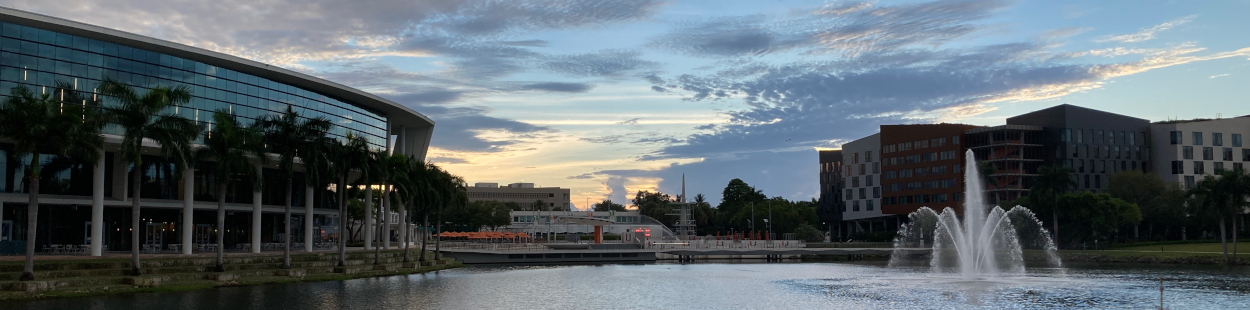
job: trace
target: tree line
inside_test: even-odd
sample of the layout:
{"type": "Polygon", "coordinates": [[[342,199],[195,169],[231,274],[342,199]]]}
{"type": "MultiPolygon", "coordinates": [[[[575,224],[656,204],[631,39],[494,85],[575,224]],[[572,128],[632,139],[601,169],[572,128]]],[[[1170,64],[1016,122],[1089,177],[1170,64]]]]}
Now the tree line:
{"type": "MultiPolygon", "coordinates": [[[[818,204],[815,199],[808,201],[793,201],[780,197],[768,197],[761,191],[739,179],[732,179],[722,191],[722,201],[714,207],[708,202],[703,194],[698,194],[689,200],[692,220],[695,222],[697,235],[724,235],[734,232],[769,232],[768,225],[772,225],[772,232],[776,234],[791,233],[823,240],[823,236],[813,225],[820,223],[816,211],[818,204]]],[[[678,217],[673,215],[679,212],[681,197],[658,192],[642,190],[637,192],[631,202],[631,206],[641,214],[655,219],[672,228],[677,223],[678,217]]],[[[625,211],[627,207],[605,199],[592,207],[596,211],[625,211]]]]}
{"type": "MultiPolygon", "coordinates": [[[[339,212],[339,266],[345,265],[345,223],[368,216],[365,212],[375,213],[375,219],[385,219],[386,205],[400,212],[405,233],[417,217],[427,228],[430,215],[435,216],[435,226],[440,229],[444,213],[461,214],[468,205],[464,179],[433,164],[370,147],[365,137],[349,132],[345,140],[328,136],[332,121],[322,117],[308,118],[300,116],[289,104],[284,112],[262,116],[246,126],[228,109],[213,111],[211,129],[172,112],[167,108],[187,105],[192,99],[192,90],[185,86],[160,86],[139,90],[107,78],[95,88],[100,96],[80,90],[72,84],[60,80],[48,91],[37,93],[23,86],[11,88],[9,97],[0,104],[0,135],[12,140],[14,158],[30,154],[30,163],[25,175],[28,198],[26,260],[20,280],[32,280],[41,178],[44,174],[39,155],[55,155],[60,160],[95,165],[102,155],[104,127],[111,124],[124,130],[119,152],[123,162],[136,168],[131,169],[131,275],[142,274],[139,255],[143,158],[145,142],[154,142],[161,156],[175,164],[177,175],[198,166],[215,174],[218,188],[217,228],[224,227],[226,189],[235,183],[250,182],[258,192],[263,185],[259,166],[267,162],[270,154],[276,155],[285,197],[283,268],[290,268],[292,194],[295,185],[316,188],[335,187],[339,212]],[[303,166],[304,184],[295,184],[296,162],[303,166]],[[348,204],[359,205],[359,213],[348,213],[348,204]]],[[[217,253],[215,270],[224,270],[224,233],[216,235],[217,253]]],[[[410,261],[409,242],[404,239],[404,262],[410,261]]],[[[426,242],[422,242],[419,260],[425,259],[426,242]]],[[[385,238],[382,225],[377,225],[377,238],[385,238]]],[[[380,249],[375,252],[375,264],[379,263],[380,249]]],[[[440,255],[436,242],[435,260],[440,255]]]]}
{"type": "Polygon", "coordinates": [[[1078,248],[1087,247],[1096,242],[1108,243],[1139,241],[1160,241],[1217,238],[1222,242],[1225,259],[1229,260],[1229,240],[1233,256],[1237,250],[1237,236],[1245,230],[1244,215],[1250,193],[1250,176],[1241,168],[1219,170],[1213,175],[1207,175],[1187,189],[1181,188],[1181,184],[1166,182],[1156,174],[1133,170],[1120,171],[1109,177],[1107,189],[1103,192],[1077,191],[1076,179],[1071,169],[1054,165],[1041,167],[1031,186],[1029,195],[1003,205],[1022,205],[1035,211],[1051,230],[1060,248],[1078,248]]]}

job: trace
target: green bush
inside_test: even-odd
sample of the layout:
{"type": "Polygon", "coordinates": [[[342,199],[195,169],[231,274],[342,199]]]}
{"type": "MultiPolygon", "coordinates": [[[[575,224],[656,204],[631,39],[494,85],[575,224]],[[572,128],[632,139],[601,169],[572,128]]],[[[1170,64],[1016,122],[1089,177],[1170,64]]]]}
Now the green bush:
{"type": "Polygon", "coordinates": [[[819,230],[812,226],[807,224],[802,224],[796,228],[794,232],[797,239],[806,241],[807,242],[823,242],[825,238],[824,234],[819,230]]]}

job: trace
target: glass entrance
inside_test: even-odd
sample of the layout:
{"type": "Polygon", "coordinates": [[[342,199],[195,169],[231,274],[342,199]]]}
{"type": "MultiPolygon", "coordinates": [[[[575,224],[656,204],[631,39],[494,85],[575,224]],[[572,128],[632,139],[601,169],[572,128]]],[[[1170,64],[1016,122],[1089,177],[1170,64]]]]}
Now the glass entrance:
{"type": "Polygon", "coordinates": [[[143,251],[152,253],[161,251],[160,250],[163,246],[164,228],[162,223],[147,223],[145,231],[145,239],[142,247],[143,251]]]}

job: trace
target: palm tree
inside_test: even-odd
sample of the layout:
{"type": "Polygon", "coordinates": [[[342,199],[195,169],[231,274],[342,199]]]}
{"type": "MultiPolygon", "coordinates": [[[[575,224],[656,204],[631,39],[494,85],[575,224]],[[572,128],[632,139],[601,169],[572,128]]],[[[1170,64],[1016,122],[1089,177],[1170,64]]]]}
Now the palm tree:
{"type": "Polygon", "coordinates": [[[250,182],[258,189],[262,184],[254,166],[249,162],[249,157],[256,157],[263,162],[265,150],[264,141],[259,128],[254,125],[250,128],[244,127],[237,121],[234,115],[225,110],[218,110],[213,113],[214,124],[206,134],[203,147],[196,151],[197,158],[214,160],[213,168],[218,186],[218,202],[216,226],[218,230],[216,241],[217,247],[217,253],[215,270],[219,272],[224,271],[224,251],[225,199],[228,187],[237,181],[241,180],[250,182]]]}
{"type": "Polygon", "coordinates": [[[105,123],[98,110],[98,103],[64,83],[58,83],[51,93],[37,95],[25,87],[20,86],[11,89],[10,95],[0,106],[0,135],[13,140],[15,157],[25,154],[30,155],[30,165],[27,171],[28,208],[26,258],[24,267],[19,279],[25,281],[34,280],[33,273],[41,167],[40,160],[41,154],[67,155],[80,162],[97,164],[103,143],[100,131],[105,123]]]}
{"type": "Polygon", "coordinates": [[[1059,247],[1059,229],[1057,213],[1058,206],[1056,202],[1059,196],[1064,195],[1077,185],[1072,176],[1073,171],[1060,165],[1051,165],[1038,168],[1039,176],[1035,178],[1030,191],[1030,195],[1039,195],[1036,197],[1044,197],[1051,202],[1053,237],[1054,244],[1059,247]]]}
{"type": "Polygon", "coordinates": [[[421,248],[418,261],[425,261],[429,229],[429,214],[431,210],[437,203],[438,196],[437,191],[433,184],[437,180],[433,168],[437,167],[428,163],[423,163],[414,159],[409,159],[413,166],[409,170],[410,174],[409,179],[413,188],[414,200],[419,200],[420,202],[414,210],[414,213],[420,213],[422,221],[421,248]]]}
{"type": "MultiPolygon", "coordinates": [[[[436,207],[436,232],[441,233],[441,226],[442,222],[441,217],[443,213],[464,207],[467,202],[466,183],[462,177],[454,175],[443,170],[441,168],[435,167],[437,175],[435,185],[438,190],[440,200],[436,207]]],[[[436,246],[434,259],[437,261],[441,259],[441,237],[436,240],[436,246]]]]}
{"type": "Polygon", "coordinates": [[[282,268],[290,268],[291,227],[291,211],[293,200],[294,170],[295,158],[299,157],[301,152],[309,152],[318,138],[324,137],[333,124],[323,117],[309,118],[302,117],[294,111],[292,106],[288,105],[286,111],[279,114],[266,115],[257,120],[259,126],[265,130],[265,141],[269,148],[275,153],[279,155],[279,167],[286,181],[284,211],[284,256],[282,268]]]}
{"type": "Polygon", "coordinates": [[[358,180],[358,185],[365,191],[364,204],[366,215],[366,227],[363,229],[368,229],[374,236],[365,240],[366,248],[371,246],[375,249],[374,258],[374,265],[380,264],[380,244],[373,244],[374,240],[381,241],[381,227],[377,222],[382,220],[383,214],[380,206],[374,206],[373,187],[383,170],[382,166],[383,158],[380,151],[370,150],[366,150],[358,168],[361,172],[361,176],[358,180]],[[368,224],[370,219],[372,219],[372,225],[368,224]]]}
{"type": "Polygon", "coordinates": [[[409,244],[411,240],[410,228],[411,218],[414,212],[410,209],[415,197],[415,187],[411,179],[414,159],[416,158],[409,156],[404,156],[400,154],[393,154],[390,159],[392,166],[391,184],[394,186],[393,194],[394,194],[393,204],[400,212],[400,217],[404,224],[401,225],[402,237],[400,241],[403,245],[404,255],[403,262],[407,263],[411,261],[410,248],[409,244]]]}
{"type": "Polygon", "coordinates": [[[142,152],[144,139],[151,140],[160,146],[160,151],[165,158],[174,162],[181,172],[190,166],[193,151],[191,144],[199,135],[202,129],[196,122],[171,113],[167,108],[173,106],[180,106],[189,102],[192,97],[191,89],[187,86],[181,85],[173,87],[159,86],[148,89],[142,94],[129,86],[111,79],[106,79],[99,87],[100,93],[117,101],[117,105],[109,107],[108,119],[125,130],[120,148],[124,160],[132,166],[132,208],[131,217],[132,225],[131,240],[132,266],[131,275],[141,275],[139,256],[141,226],[140,209],[143,163],[142,152]]]}
{"type": "Polygon", "coordinates": [[[336,187],[340,213],[339,230],[339,257],[338,266],[345,266],[346,246],[347,235],[345,235],[346,229],[348,190],[349,181],[354,184],[355,180],[348,180],[353,167],[360,167],[365,160],[368,149],[368,142],[361,136],[349,132],[343,144],[338,144],[331,148],[334,161],[334,172],[338,174],[338,183],[336,187]]]}
{"type": "MultiPolygon", "coordinates": [[[[1239,215],[1246,204],[1246,196],[1250,194],[1250,176],[1246,175],[1244,170],[1238,169],[1221,171],[1217,176],[1207,176],[1187,192],[1191,197],[1195,197],[1199,203],[1197,212],[1207,213],[1218,217],[1219,221],[1221,243],[1226,264],[1230,262],[1230,258],[1226,239],[1227,233],[1225,223],[1226,217],[1239,215]]],[[[1234,256],[1236,252],[1236,219],[1232,222],[1234,256]]]]}

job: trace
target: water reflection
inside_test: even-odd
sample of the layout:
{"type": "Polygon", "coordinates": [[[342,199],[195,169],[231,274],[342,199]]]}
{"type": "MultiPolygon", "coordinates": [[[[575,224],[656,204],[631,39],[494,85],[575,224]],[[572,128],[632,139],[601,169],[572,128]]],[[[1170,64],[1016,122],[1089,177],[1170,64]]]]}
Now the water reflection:
{"type": "Polygon", "coordinates": [[[999,278],[987,281],[965,280],[955,275],[933,275],[928,268],[902,269],[868,265],[836,264],[672,264],[572,266],[502,266],[472,267],[427,274],[331,282],[232,288],[176,293],[158,293],[39,301],[3,304],[0,308],[37,309],[467,309],[745,309],[846,308],[861,309],[1012,308],[1151,308],[1158,303],[1158,278],[1162,276],[1167,286],[1165,300],[1171,309],[1204,309],[1237,308],[1250,304],[1250,272],[1245,269],[1193,268],[1170,266],[1166,269],[1121,265],[1074,266],[1064,275],[1045,269],[1031,269],[1027,276],[999,278]]]}

